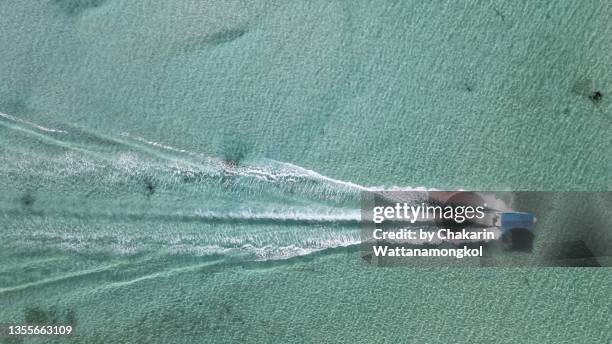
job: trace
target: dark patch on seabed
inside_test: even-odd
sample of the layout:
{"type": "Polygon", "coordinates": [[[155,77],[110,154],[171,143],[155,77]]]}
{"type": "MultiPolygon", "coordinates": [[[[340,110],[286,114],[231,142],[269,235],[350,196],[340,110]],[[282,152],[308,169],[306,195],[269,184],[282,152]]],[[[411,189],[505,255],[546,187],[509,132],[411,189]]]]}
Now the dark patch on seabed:
{"type": "Polygon", "coordinates": [[[27,208],[32,207],[35,201],[35,197],[29,192],[27,193],[26,193],[21,197],[20,201],[23,206],[27,208]]]}
{"type": "Polygon", "coordinates": [[[248,31],[246,28],[238,27],[240,28],[232,28],[219,31],[210,34],[192,38],[186,40],[178,43],[177,44],[176,50],[183,53],[189,53],[204,49],[209,46],[219,45],[233,41],[245,35],[248,31]]]}
{"type": "Polygon", "coordinates": [[[598,103],[602,100],[603,96],[603,93],[600,91],[594,91],[589,97],[594,103],[598,103]]]}
{"type": "Polygon", "coordinates": [[[601,113],[603,115],[609,117],[606,113],[601,106],[604,96],[604,92],[598,87],[596,87],[596,83],[592,80],[587,78],[583,78],[576,81],[572,89],[573,93],[583,98],[583,99],[591,101],[595,106],[601,113]]]}
{"type": "Polygon", "coordinates": [[[232,41],[241,37],[246,34],[247,30],[243,28],[232,28],[230,29],[222,30],[211,34],[205,37],[205,42],[211,44],[220,44],[232,41]]]}
{"type": "Polygon", "coordinates": [[[249,152],[250,148],[245,142],[241,142],[239,139],[233,138],[226,138],[221,147],[222,151],[223,161],[226,166],[231,167],[235,167],[241,164],[241,163],[249,152]]]}
{"type": "Polygon", "coordinates": [[[145,184],[146,194],[149,197],[153,195],[156,191],[156,189],[155,185],[152,180],[148,179],[145,179],[144,184],[145,184]]]}
{"type": "Polygon", "coordinates": [[[24,310],[24,319],[26,324],[37,325],[70,325],[74,327],[77,323],[76,314],[73,309],[64,310],[62,311],[54,307],[47,309],[37,306],[27,306],[24,310]]]}
{"type": "Polygon", "coordinates": [[[576,81],[572,89],[572,92],[577,95],[582,97],[587,98],[593,102],[593,103],[598,104],[602,101],[604,95],[603,91],[595,88],[595,82],[590,79],[584,78],[576,81]]]}
{"type": "Polygon", "coordinates": [[[54,4],[58,6],[65,14],[72,16],[78,15],[84,11],[90,9],[98,7],[105,3],[108,0],[52,0],[54,4]]]}

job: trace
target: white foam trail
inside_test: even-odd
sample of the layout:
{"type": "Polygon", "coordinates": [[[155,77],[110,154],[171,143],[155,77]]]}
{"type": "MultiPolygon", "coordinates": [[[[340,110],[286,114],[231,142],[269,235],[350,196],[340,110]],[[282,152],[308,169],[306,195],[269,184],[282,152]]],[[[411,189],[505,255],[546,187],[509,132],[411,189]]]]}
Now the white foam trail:
{"type": "Polygon", "coordinates": [[[308,248],[292,245],[280,247],[274,247],[252,248],[256,255],[256,260],[264,261],[269,260],[282,260],[292,258],[298,256],[302,256],[311,254],[322,251],[326,249],[352,246],[361,244],[361,241],[357,239],[339,239],[335,240],[328,240],[321,243],[321,247],[315,248],[310,247],[308,248]]]}
{"type": "Polygon", "coordinates": [[[67,131],[45,127],[32,122],[17,118],[13,116],[0,112],[0,117],[3,117],[12,121],[28,125],[35,128],[45,132],[62,133],[67,133],[67,131]]]}
{"type": "Polygon", "coordinates": [[[423,186],[414,187],[406,186],[394,186],[390,187],[378,186],[372,186],[370,187],[357,184],[352,182],[344,181],[325,176],[315,171],[307,169],[303,167],[293,164],[286,162],[282,162],[274,160],[267,160],[269,161],[289,167],[295,170],[300,172],[303,176],[328,182],[334,184],[341,185],[349,188],[353,188],[362,191],[437,191],[437,189],[423,186]]]}
{"type": "Polygon", "coordinates": [[[270,161],[290,167],[298,171],[302,172],[303,175],[317,179],[327,181],[331,183],[346,186],[350,188],[355,188],[360,190],[367,191],[371,190],[370,188],[354,183],[340,180],[329,177],[322,175],[317,172],[286,162],[282,162],[271,160],[270,161]]]}
{"type": "Polygon", "coordinates": [[[177,148],[157,142],[153,141],[150,141],[144,138],[136,136],[133,136],[126,132],[122,132],[120,136],[128,137],[137,141],[156,147],[176,152],[185,153],[190,153],[186,150],[177,148]]]}
{"type": "Polygon", "coordinates": [[[311,213],[287,210],[283,212],[276,212],[266,211],[260,212],[246,211],[226,212],[228,213],[219,214],[218,212],[205,209],[199,209],[195,211],[196,215],[204,219],[246,220],[271,220],[282,221],[293,220],[309,222],[321,222],[344,221],[359,221],[361,218],[360,210],[351,210],[332,212],[326,214],[316,213],[311,213]]]}
{"type": "MultiPolygon", "coordinates": [[[[67,221],[73,217],[94,218],[99,217],[110,226],[98,236],[86,231],[76,236],[70,237],[71,230],[54,227],[56,238],[49,239],[49,245],[58,245],[62,249],[82,252],[109,251],[127,256],[141,252],[166,250],[171,253],[190,252],[197,255],[230,254],[246,255],[253,259],[284,259],[328,249],[359,244],[359,232],[356,225],[360,220],[359,195],[361,191],[389,191],[384,187],[371,187],[333,178],[294,164],[270,159],[252,160],[246,159],[238,164],[231,164],[222,159],[163,143],[158,140],[122,133],[120,138],[93,132],[86,133],[117,144],[119,149],[110,150],[85,141],[72,141],[70,136],[61,141],[67,152],[56,157],[41,154],[37,160],[28,155],[26,166],[12,166],[23,175],[37,174],[50,198],[65,197],[70,200],[76,200],[68,213],[61,203],[50,203],[45,205],[47,213],[65,217],[60,221],[67,221]],[[166,221],[176,221],[172,230],[165,230],[168,222],[160,224],[160,232],[156,235],[118,230],[116,226],[122,221],[130,221],[130,215],[135,218],[159,215],[166,221]],[[166,200],[160,203],[143,201],[144,180],[150,180],[156,187],[155,199],[166,200]],[[244,229],[234,224],[217,224],[216,220],[245,221],[244,229]],[[205,231],[183,241],[176,239],[189,234],[195,227],[205,231]],[[91,197],[91,180],[95,181],[96,197],[91,197]],[[105,211],[91,213],[92,203],[105,211]],[[194,218],[212,221],[193,222],[194,218]],[[182,201],[169,202],[173,197],[182,201]],[[294,222],[285,227],[284,222],[294,222]],[[84,201],[80,207],[80,196],[84,201]]],[[[29,125],[46,132],[66,132],[44,127],[3,114],[4,118],[29,125]]],[[[422,187],[392,187],[397,191],[428,191],[433,189],[422,187]]],[[[41,239],[41,235],[26,239],[34,242],[41,239]]]]}

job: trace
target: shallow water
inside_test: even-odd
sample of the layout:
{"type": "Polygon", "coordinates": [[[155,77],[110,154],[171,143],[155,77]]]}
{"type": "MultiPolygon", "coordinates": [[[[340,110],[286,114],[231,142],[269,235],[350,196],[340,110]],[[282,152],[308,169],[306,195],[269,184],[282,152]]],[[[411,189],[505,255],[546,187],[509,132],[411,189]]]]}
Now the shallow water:
{"type": "Polygon", "coordinates": [[[201,1],[43,0],[0,3],[0,277],[0,323],[54,318],[77,323],[77,342],[311,342],[334,341],[373,342],[383,337],[404,342],[556,342],[609,342],[609,269],[378,269],[363,266],[353,245],[358,241],[359,191],[374,187],[512,190],[610,190],[612,171],[611,101],[612,79],[612,6],[604,2],[529,2],[307,1],[281,2],[201,1]],[[604,95],[597,101],[591,96],[599,90],[604,95]]]}

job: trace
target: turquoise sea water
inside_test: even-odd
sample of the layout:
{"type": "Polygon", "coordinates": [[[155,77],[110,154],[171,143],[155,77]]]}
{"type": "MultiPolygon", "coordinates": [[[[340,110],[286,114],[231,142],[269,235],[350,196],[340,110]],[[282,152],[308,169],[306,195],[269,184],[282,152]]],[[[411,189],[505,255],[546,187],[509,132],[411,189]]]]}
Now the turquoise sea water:
{"type": "MultiPolygon", "coordinates": [[[[55,0],[0,3],[0,324],[55,320],[77,324],[73,342],[91,343],[156,342],[196,343],[263,342],[397,342],[608,343],[611,339],[609,287],[612,281],[609,269],[385,269],[363,266],[355,247],[359,237],[359,192],[370,187],[520,190],[609,190],[612,177],[612,108],[612,4],[601,1],[510,2],[496,1],[430,2],[405,1],[185,1],[55,0]]],[[[600,213],[612,215],[605,204],[600,213]]],[[[546,216],[555,217],[554,206],[546,216]]]]}

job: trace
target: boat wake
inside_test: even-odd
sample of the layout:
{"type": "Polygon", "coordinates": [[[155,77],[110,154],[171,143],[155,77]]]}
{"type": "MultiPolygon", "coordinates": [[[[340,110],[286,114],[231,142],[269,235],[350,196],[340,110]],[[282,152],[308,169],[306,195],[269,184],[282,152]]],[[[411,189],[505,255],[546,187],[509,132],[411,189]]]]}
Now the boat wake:
{"type": "Polygon", "coordinates": [[[2,148],[0,152],[1,188],[0,207],[6,233],[18,245],[54,248],[82,253],[131,255],[146,252],[160,252],[183,255],[232,255],[256,260],[283,259],[335,247],[353,245],[359,243],[360,191],[376,189],[332,178],[293,164],[269,159],[230,161],[187,150],[128,133],[112,136],[72,126],[56,129],[0,113],[0,125],[2,148]]]}

